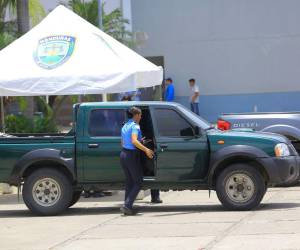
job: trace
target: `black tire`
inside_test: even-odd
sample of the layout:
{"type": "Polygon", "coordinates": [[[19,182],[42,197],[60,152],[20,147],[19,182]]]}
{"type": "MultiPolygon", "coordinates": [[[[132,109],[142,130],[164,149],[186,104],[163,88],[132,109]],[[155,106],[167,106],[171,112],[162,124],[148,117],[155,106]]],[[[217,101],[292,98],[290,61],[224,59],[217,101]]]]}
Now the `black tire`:
{"type": "Polygon", "coordinates": [[[81,196],[82,192],[82,190],[78,191],[73,191],[73,194],[71,202],[69,206],[70,207],[77,203],[81,196]]]}
{"type": "Polygon", "coordinates": [[[27,177],[25,179],[22,193],[24,202],[29,209],[34,213],[38,215],[55,215],[59,214],[63,212],[68,208],[70,203],[71,203],[73,191],[72,187],[71,182],[67,176],[61,172],[55,169],[47,168],[42,168],[35,171],[27,177]]]}
{"type": "Polygon", "coordinates": [[[250,210],[256,208],[260,203],[265,194],[266,190],[266,186],[265,181],[262,175],[258,170],[253,167],[249,165],[243,164],[235,164],[227,167],[221,172],[217,178],[216,185],[216,190],[218,198],[222,204],[226,209],[233,210],[250,210]]]}

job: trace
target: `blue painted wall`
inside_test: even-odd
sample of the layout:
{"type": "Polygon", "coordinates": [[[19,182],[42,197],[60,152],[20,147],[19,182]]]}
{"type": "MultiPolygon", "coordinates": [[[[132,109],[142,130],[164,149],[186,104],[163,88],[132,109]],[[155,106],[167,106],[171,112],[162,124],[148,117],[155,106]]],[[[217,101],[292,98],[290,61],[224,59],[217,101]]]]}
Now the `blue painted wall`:
{"type": "Polygon", "coordinates": [[[200,92],[203,96],[210,95],[232,95],[252,93],[256,94],[261,93],[286,92],[300,91],[300,6],[300,0],[190,0],[186,1],[178,0],[132,0],[132,19],[133,31],[141,31],[147,33],[147,38],[143,45],[137,47],[137,52],[144,56],[164,56],[165,76],[173,78],[175,87],[177,90],[176,95],[183,97],[189,95],[188,78],[195,78],[200,88],[200,92]]]}
{"type": "Polygon", "coordinates": [[[300,0],[191,0],[187,1],[177,0],[132,0],[132,21],[133,31],[141,31],[147,34],[146,42],[137,48],[137,52],[144,56],[164,56],[165,77],[172,77],[175,86],[176,100],[189,107],[188,98],[189,93],[188,78],[195,78],[200,90],[200,111],[203,117],[214,123],[220,113],[235,112],[253,112],[256,105],[258,111],[300,111],[300,13],[300,0]]]}
{"type": "MultiPolygon", "coordinates": [[[[272,93],[250,94],[226,95],[206,95],[200,96],[199,107],[201,116],[211,122],[215,122],[220,114],[224,113],[249,112],[253,112],[256,105],[258,112],[277,112],[296,111],[300,111],[300,92],[285,92],[283,93],[272,93]]],[[[189,108],[189,97],[183,96],[177,96],[175,100],[189,108]]]]}

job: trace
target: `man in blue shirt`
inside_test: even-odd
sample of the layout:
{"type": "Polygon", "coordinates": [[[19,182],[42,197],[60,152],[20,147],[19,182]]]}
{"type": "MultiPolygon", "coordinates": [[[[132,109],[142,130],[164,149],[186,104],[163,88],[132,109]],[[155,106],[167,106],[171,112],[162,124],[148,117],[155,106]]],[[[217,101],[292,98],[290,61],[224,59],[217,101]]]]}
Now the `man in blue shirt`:
{"type": "Polygon", "coordinates": [[[134,215],[133,204],[141,188],[143,176],[143,173],[140,158],[140,151],[142,151],[146,154],[148,158],[153,159],[154,152],[146,147],[142,143],[142,136],[140,128],[139,123],[141,119],[142,113],[140,109],[136,107],[133,107],[128,110],[128,115],[129,119],[122,128],[121,133],[122,139],[121,143],[123,148],[120,155],[120,162],[126,177],[125,192],[125,201],[124,205],[120,210],[126,215],[134,215]]]}
{"type": "Polygon", "coordinates": [[[174,101],[175,91],[172,79],[171,78],[167,78],[166,81],[166,87],[165,91],[164,96],[165,101],[171,102],[174,101]]]}

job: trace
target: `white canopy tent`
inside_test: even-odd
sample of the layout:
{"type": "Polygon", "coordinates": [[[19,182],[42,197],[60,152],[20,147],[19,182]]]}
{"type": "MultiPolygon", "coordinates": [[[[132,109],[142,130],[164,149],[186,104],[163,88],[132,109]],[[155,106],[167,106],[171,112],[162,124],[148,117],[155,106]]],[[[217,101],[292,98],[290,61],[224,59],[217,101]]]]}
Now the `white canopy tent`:
{"type": "Polygon", "coordinates": [[[42,22],[27,33],[4,49],[0,51],[0,96],[38,96],[61,95],[76,95],[95,94],[116,93],[136,90],[138,88],[149,87],[161,84],[163,76],[163,70],[114,39],[68,9],[63,6],[57,6],[42,22]]]}
{"type": "Polygon", "coordinates": [[[58,5],[42,22],[27,33],[4,49],[0,51],[0,96],[20,96],[92,94],[115,93],[135,90],[139,88],[154,86],[162,83],[163,73],[162,68],[155,65],[89,23],[65,7],[58,5]]]}

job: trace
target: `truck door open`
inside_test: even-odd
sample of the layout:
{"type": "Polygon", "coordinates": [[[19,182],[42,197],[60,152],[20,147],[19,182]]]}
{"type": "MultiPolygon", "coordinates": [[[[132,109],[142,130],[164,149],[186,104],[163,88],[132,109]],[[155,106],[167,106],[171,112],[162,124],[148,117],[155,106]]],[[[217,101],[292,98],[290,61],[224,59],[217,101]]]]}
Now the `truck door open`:
{"type": "MultiPolygon", "coordinates": [[[[142,111],[142,118],[140,122],[140,127],[142,132],[142,136],[145,138],[144,143],[144,145],[154,151],[155,151],[156,145],[154,134],[153,125],[150,111],[148,107],[139,107],[142,111]]],[[[152,159],[150,159],[144,154],[146,153],[141,152],[141,164],[143,168],[143,175],[149,177],[154,177],[156,174],[156,158],[152,159]]]]}

